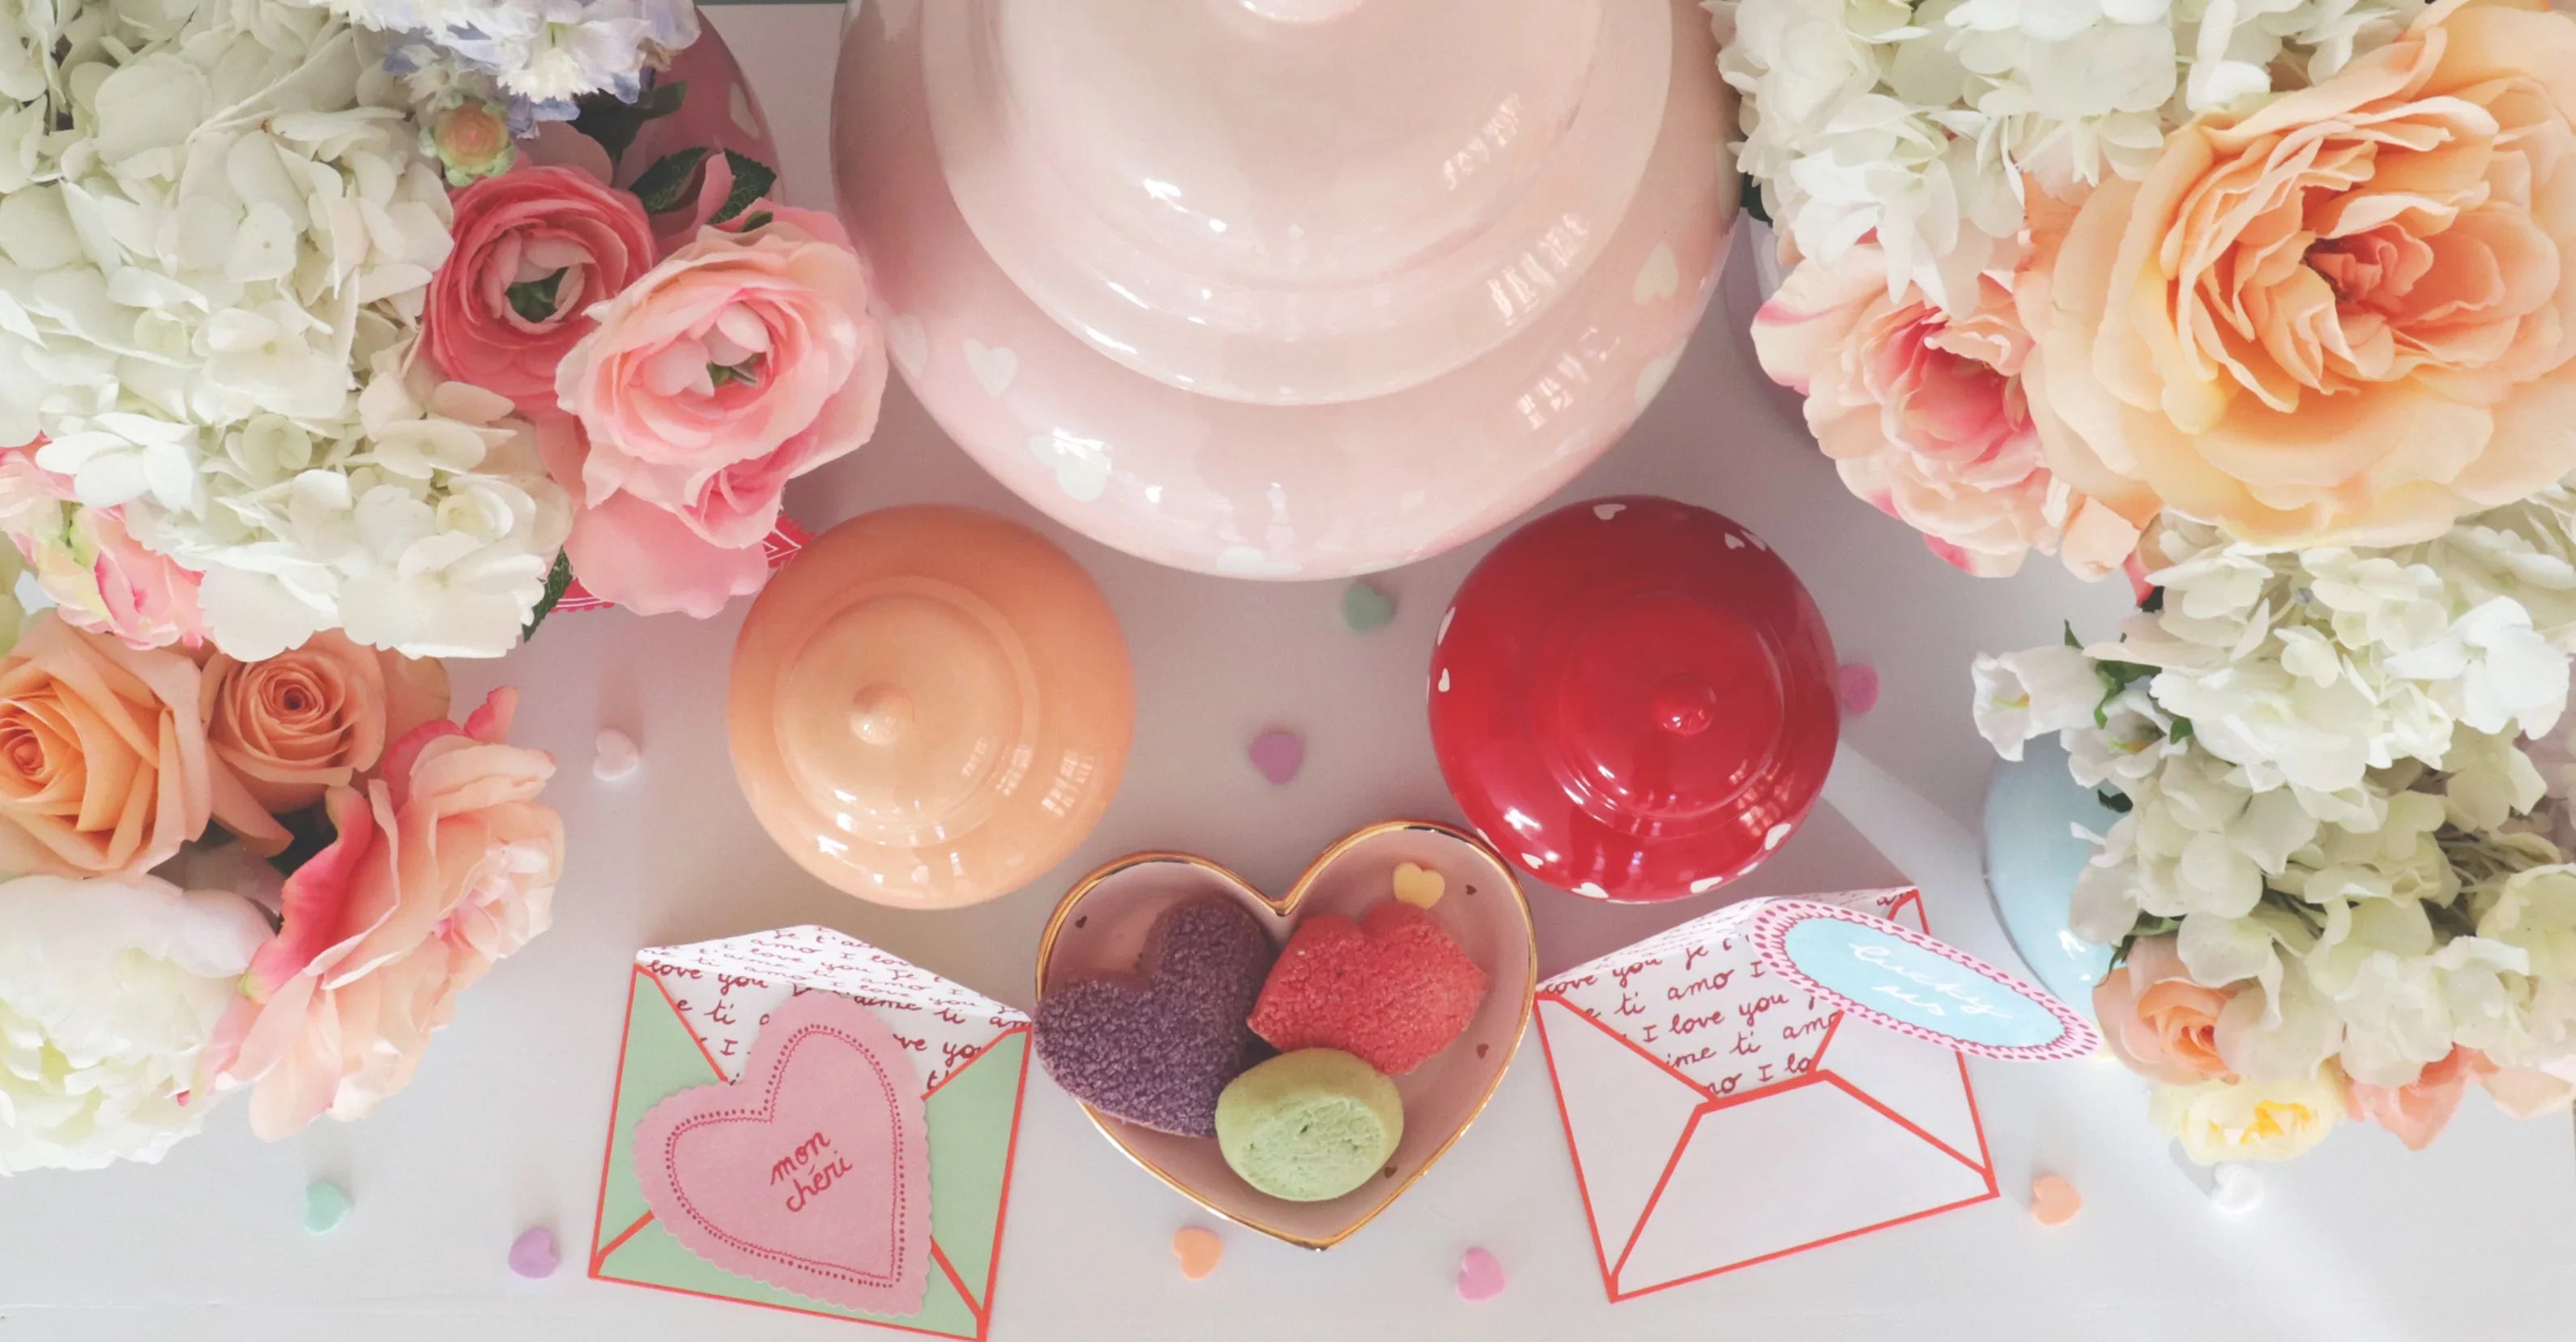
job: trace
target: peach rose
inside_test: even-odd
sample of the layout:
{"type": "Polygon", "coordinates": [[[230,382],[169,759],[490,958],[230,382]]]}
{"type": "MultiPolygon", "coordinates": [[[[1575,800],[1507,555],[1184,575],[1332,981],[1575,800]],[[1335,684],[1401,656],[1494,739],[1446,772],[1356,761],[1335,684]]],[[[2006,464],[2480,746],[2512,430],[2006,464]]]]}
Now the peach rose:
{"type": "Polygon", "coordinates": [[[421,347],[445,376],[499,393],[528,414],[551,410],[557,364],[591,328],[590,309],[618,294],[651,264],[655,253],[651,227],[638,200],[575,167],[525,166],[477,181],[454,195],[453,253],[430,282],[421,347]]]}
{"type": "Polygon", "coordinates": [[[2414,1081],[2402,1087],[2383,1087],[2350,1081],[2347,1092],[2349,1118],[2373,1122],[2395,1135],[2409,1150],[2423,1150],[2446,1126],[2458,1108],[2469,1084],[2496,1072],[2494,1065],[2479,1051],[2457,1046],[2444,1058],[2425,1066],[2414,1081]]]}
{"type": "Polygon", "coordinates": [[[200,708],[200,669],[175,651],[136,649],[55,618],[39,618],[0,662],[0,870],[25,874],[132,877],[147,872],[204,832],[211,818],[269,852],[283,847],[288,838],[207,744],[200,708]]]}
{"type": "Polygon", "coordinates": [[[238,1001],[215,1032],[201,1064],[209,1083],[220,1088],[252,1085],[251,1126],[265,1140],[288,1136],[323,1114],[354,1120],[410,1081],[431,1033],[452,1021],[457,995],[547,927],[562,862],[561,818],[536,798],[555,767],[550,755],[504,743],[516,697],[507,689],[496,691],[461,727],[443,720],[418,729],[388,749],[382,774],[360,791],[334,787],[325,797],[337,837],[286,881],[281,933],[254,956],[238,1001]]]}
{"type": "Polygon", "coordinates": [[[2131,517],[2159,502],[2263,544],[2395,545],[2436,537],[2460,515],[2521,498],[2576,469],[2576,27],[2535,0],[2444,0],[2421,13],[2407,33],[2322,82],[2235,114],[2207,116],[2174,131],[2144,181],[2106,183],[2084,202],[2056,260],[2018,295],[2039,347],[2024,375],[2056,470],[2131,517]]]}
{"type": "Polygon", "coordinates": [[[597,325],[564,359],[556,373],[560,405],[578,420],[579,436],[549,440],[549,467],[580,504],[566,550],[585,589],[642,614],[676,610],[703,617],[760,586],[769,570],[762,543],[777,521],[785,481],[855,449],[873,433],[888,367],[882,334],[868,311],[867,277],[837,224],[826,216],[761,204],[746,216],[762,225],[741,232],[711,226],[595,313],[597,325]]]}
{"type": "Polygon", "coordinates": [[[434,659],[413,659],[358,645],[337,631],[323,631],[298,648],[249,664],[218,652],[205,663],[200,703],[214,757],[230,766],[254,798],[273,815],[299,811],[320,802],[327,788],[344,787],[378,763],[388,742],[447,714],[448,694],[445,666],[434,659]]]}
{"type": "Polygon", "coordinates": [[[110,634],[136,648],[201,645],[207,632],[197,595],[202,577],[136,542],[125,527],[121,509],[78,505],[72,480],[37,466],[29,449],[0,451],[0,524],[64,619],[83,629],[110,634]]]}
{"type": "Polygon", "coordinates": [[[2168,1085],[2189,1085],[2211,1079],[2233,1079],[2220,1057],[2216,1041],[2217,1020],[2233,993],[2193,983],[2179,958],[2174,935],[2138,939],[2122,964],[2112,969],[2094,991],[2094,1009],[2110,1051],[2135,1072],[2168,1085]]]}
{"type": "Polygon", "coordinates": [[[2138,541],[2139,525],[2074,490],[2048,470],[2019,377],[2030,346],[2005,282],[1984,276],[1976,307],[1949,317],[1910,286],[1900,299],[1889,297],[1883,252],[1866,242],[1832,262],[1803,261],[1753,320],[1752,337],[1763,368],[1774,380],[1804,395],[1808,426],[1852,493],[1920,531],[1933,553],[1980,577],[2010,575],[2031,549],[2058,554],[2079,577],[2098,578],[2118,568],[2138,541]]]}

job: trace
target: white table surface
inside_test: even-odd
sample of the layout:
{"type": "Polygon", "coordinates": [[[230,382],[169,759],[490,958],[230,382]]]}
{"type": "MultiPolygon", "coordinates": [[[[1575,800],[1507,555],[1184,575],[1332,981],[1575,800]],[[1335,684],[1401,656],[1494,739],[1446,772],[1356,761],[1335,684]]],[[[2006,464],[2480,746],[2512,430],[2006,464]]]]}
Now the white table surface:
{"type": "MultiPolygon", "coordinates": [[[[790,490],[792,510],[817,527],[872,507],[927,499],[985,505],[1040,526],[1090,568],[1122,618],[1136,658],[1139,720],[1127,781],[1103,824],[1071,861],[1022,892],[967,911],[910,915],[854,901],[807,878],[765,840],[731,781],[720,712],[737,621],[570,614],[504,664],[458,666],[460,691],[517,683],[522,739],[555,752],[571,850],[554,930],[470,992],[411,1087],[357,1126],[327,1122],[276,1146],[254,1140],[236,1103],[161,1165],[0,1183],[0,1342],[61,1338],[533,1342],[861,1338],[892,1333],[590,1281],[583,1277],[629,963],[635,949],[812,921],[843,929],[992,995],[1027,1005],[1037,931],[1069,881],[1108,857],[1155,846],[1199,850],[1273,884],[1355,824],[1398,815],[1455,816],[1426,739],[1422,674],[1436,617],[1482,545],[1383,577],[1400,607],[1393,626],[1363,637],[1340,623],[1340,584],[1261,585],[1161,570],[1043,523],[958,452],[898,387],[873,445],[790,490]],[[1306,734],[1303,775],[1274,789],[1245,762],[1244,743],[1272,725],[1306,734]],[[530,1224],[557,1231],[567,1263],[553,1280],[515,1279],[503,1259],[530,1224]],[[614,785],[591,777],[592,739],[604,723],[640,739],[643,771],[614,785]],[[303,1188],[318,1177],[350,1189],[355,1213],[324,1239],[301,1229],[303,1188]]],[[[2267,1172],[2268,1201],[2249,1216],[2221,1217],[2146,1122],[2142,1086],[2108,1063],[1970,1065],[2006,1198],[1615,1306],[1606,1305],[1537,1044],[1528,1041],[1487,1114],[1439,1167],[1348,1245],[1317,1255],[1229,1227],[1220,1271],[1192,1284],[1172,1264],[1171,1232],[1207,1217],[1130,1165],[1033,1071],[995,1300],[993,1339],[1212,1339],[2059,1339],[2564,1339],[2576,1333],[2563,1283],[2576,1254],[2576,1155],[2565,1120],[2513,1123],[2475,1096],[2433,1151],[2412,1157],[2378,1131],[2346,1130],[2301,1163],[2267,1172]],[[1473,1244],[1498,1254],[1511,1281],[1499,1303],[1467,1306],[1451,1290],[1459,1254],[1473,1244]],[[2063,1173],[2087,1198],[2076,1223],[2044,1231],[2025,1210],[2031,1176],[2063,1173]]],[[[1845,657],[1878,665],[1886,688],[1877,710],[1850,724],[1832,793],[1924,888],[1936,932],[2013,965],[1973,865],[1961,857],[1991,765],[1966,712],[1970,656],[2053,638],[2062,619],[2107,629],[2122,598],[2038,565],[2010,582],[1971,580],[1932,560],[1909,531],[1849,498],[1745,349],[1752,282],[1741,254],[1680,369],[1639,427],[1563,495],[1658,492],[1717,507],[1764,533],[1812,586],[1845,657]]],[[[827,106],[839,9],[821,5],[715,9],[775,120],[793,198],[828,207],[827,106]]],[[[1710,906],[1603,907],[1533,886],[1545,973],[1615,948],[1710,906]]],[[[1848,822],[1823,810],[1746,888],[1774,893],[1858,887],[1888,872],[1848,822]]]]}

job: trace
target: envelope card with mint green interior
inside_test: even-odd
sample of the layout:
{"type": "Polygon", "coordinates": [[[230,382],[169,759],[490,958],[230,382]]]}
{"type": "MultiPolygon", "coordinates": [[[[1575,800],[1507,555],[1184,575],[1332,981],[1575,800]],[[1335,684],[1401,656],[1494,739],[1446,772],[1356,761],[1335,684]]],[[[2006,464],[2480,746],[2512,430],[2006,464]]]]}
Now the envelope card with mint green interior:
{"type": "Polygon", "coordinates": [[[633,976],[589,1272],[593,1278],[949,1337],[982,1340],[988,1331],[1027,1064],[1028,1019],[1021,1013],[844,935],[816,926],[639,953],[633,976]]]}

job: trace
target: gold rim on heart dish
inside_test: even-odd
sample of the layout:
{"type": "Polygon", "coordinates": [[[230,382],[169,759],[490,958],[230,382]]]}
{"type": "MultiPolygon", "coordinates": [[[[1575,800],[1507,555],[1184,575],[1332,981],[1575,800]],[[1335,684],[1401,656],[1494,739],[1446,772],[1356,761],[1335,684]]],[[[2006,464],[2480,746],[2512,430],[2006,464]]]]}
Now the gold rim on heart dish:
{"type": "Polygon", "coordinates": [[[1099,886],[1125,872],[1154,864],[1178,864],[1199,870],[1239,892],[1246,893],[1282,921],[1293,920],[1322,875],[1353,850],[1387,834],[1411,832],[1430,834],[1454,842],[1489,868],[1497,890],[1507,895],[1525,952],[1520,965],[1484,964],[1495,988],[1517,977],[1518,998],[1506,1036],[1497,1041],[1505,1051],[1462,1118],[1364,1213],[1328,1235],[1306,1234],[1267,1222],[1260,1216],[1221,1206],[1130,1143],[1118,1129],[1118,1121],[1077,1099],[1093,1126],[1134,1163],[1211,1214],[1298,1246],[1324,1250],[1345,1241],[1386,1211],[1447,1154],[1490,1104],[1524,1038],[1534,1003],[1537,964],[1534,932],[1526,898],[1509,863],[1475,835],[1435,821],[1395,820],[1365,826],[1337,840],[1309,862],[1284,895],[1273,896],[1229,868],[1194,854],[1164,851],[1131,854],[1101,866],[1074,884],[1052,913],[1039,943],[1035,978],[1038,994],[1043,998],[1059,940],[1078,907],[1099,886]]]}

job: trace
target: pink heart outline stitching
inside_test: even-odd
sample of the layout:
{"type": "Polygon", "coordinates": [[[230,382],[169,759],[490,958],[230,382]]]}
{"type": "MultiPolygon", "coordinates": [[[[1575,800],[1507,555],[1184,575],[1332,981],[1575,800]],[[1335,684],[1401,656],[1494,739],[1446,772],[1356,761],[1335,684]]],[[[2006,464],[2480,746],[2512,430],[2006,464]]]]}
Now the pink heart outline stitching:
{"type": "MultiPolygon", "coordinates": [[[[871,1011],[844,997],[820,993],[782,1005],[764,1031],[738,1081],[684,1089],[656,1105],[639,1129],[637,1170],[648,1202],[685,1247],[714,1266],[825,1302],[874,1313],[908,1315],[920,1309],[927,1268],[916,1246],[928,1236],[925,1127],[919,1099],[892,1074],[888,1058],[901,1058],[901,1045],[871,1011]],[[764,1129],[781,1124],[783,1109],[846,1115],[848,1102],[867,1106],[870,1099],[883,1104],[883,1169],[871,1168],[861,1180],[883,1174],[885,1266],[879,1270],[769,1246],[727,1227],[728,1214],[765,1219],[761,1195],[744,1196],[740,1185],[725,1184],[703,1205],[680,1176],[684,1139],[738,1125],[764,1129]],[[818,1084],[792,1065],[810,1043],[840,1044],[849,1051],[840,1061],[865,1063],[852,1097],[829,1093],[819,1102],[797,1091],[798,1104],[786,1104],[791,1073],[804,1085],[818,1084]],[[763,1087],[757,1104],[714,1108],[747,1083],[763,1087]]],[[[751,1168],[705,1168],[702,1161],[688,1162],[698,1178],[759,1180],[763,1157],[753,1156],[751,1168]]],[[[769,1183],[804,1167],[783,1159],[768,1167],[769,1183]]],[[[827,1233],[850,1215],[846,1210],[821,1222],[827,1233]]],[[[800,1200],[784,1204],[791,1215],[803,1209],[800,1200]]],[[[842,1162],[841,1178],[857,1173],[842,1162]]]]}

